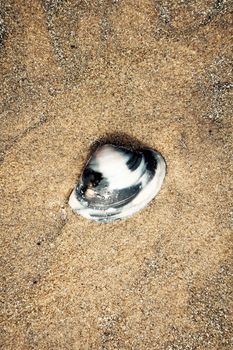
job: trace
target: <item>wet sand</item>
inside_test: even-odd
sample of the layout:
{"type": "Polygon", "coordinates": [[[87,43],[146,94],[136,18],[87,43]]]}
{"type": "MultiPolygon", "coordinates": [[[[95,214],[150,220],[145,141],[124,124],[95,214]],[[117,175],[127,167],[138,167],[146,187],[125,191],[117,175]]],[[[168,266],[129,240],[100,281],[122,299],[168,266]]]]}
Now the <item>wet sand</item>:
{"type": "Polygon", "coordinates": [[[60,350],[109,349],[160,350],[231,350],[232,322],[231,312],[232,272],[230,226],[232,130],[231,126],[232,104],[232,23],[230,1],[197,1],[193,2],[147,1],[68,1],[50,0],[26,2],[22,0],[0,1],[1,126],[0,130],[1,166],[1,194],[2,312],[1,347],[5,350],[60,350]],[[67,200],[93,144],[104,138],[118,142],[143,143],[161,152],[166,159],[168,170],[165,182],[160,193],[148,207],[128,220],[109,224],[94,223],[74,214],[67,204],[67,200]]]}

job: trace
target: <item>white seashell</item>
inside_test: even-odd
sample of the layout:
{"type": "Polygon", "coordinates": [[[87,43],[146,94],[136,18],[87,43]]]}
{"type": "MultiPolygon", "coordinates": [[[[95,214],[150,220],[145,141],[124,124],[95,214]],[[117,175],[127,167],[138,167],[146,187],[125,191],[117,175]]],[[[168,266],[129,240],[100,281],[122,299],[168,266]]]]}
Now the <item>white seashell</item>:
{"type": "Polygon", "coordinates": [[[109,144],[105,144],[96,150],[86,165],[79,182],[74,189],[69,199],[69,204],[73,210],[86,218],[100,222],[108,222],[129,217],[146,206],[156,195],[159,191],[162,185],[166,171],[166,164],[161,154],[151,149],[144,148],[140,151],[133,151],[126,148],[109,144]]]}

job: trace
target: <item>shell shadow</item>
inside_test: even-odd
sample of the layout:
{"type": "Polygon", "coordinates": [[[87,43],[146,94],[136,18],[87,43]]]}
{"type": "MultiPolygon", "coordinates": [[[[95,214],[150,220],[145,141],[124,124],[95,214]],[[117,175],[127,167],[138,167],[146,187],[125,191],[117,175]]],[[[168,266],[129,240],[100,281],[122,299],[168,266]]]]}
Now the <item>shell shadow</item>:
{"type": "Polygon", "coordinates": [[[91,144],[90,147],[88,154],[89,157],[96,151],[98,147],[102,146],[105,144],[112,144],[118,146],[122,146],[130,149],[139,151],[144,148],[150,148],[150,146],[149,145],[142,142],[137,139],[132,137],[125,133],[111,133],[103,136],[98,139],[91,144]]]}

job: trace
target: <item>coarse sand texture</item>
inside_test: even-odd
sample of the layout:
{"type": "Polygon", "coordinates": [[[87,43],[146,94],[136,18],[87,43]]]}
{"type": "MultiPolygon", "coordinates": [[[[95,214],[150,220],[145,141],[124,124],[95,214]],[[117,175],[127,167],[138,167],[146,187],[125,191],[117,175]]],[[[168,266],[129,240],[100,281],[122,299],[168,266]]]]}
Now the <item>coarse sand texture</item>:
{"type": "Polygon", "coordinates": [[[165,1],[155,0],[98,0],[0,0],[0,139],[1,183],[0,187],[1,285],[1,324],[0,349],[9,350],[232,350],[232,246],[230,220],[232,173],[232,53],[233,43],[232,2],[227,0],[165,1]],[[104,140],[114,143],[142,144],[161,153],[166,160],[167,172],[161,191],[148,206],[127,220],[103,224],[90,221],[74,213],[68,204],[70,194],[94,145],[104,140]]]}

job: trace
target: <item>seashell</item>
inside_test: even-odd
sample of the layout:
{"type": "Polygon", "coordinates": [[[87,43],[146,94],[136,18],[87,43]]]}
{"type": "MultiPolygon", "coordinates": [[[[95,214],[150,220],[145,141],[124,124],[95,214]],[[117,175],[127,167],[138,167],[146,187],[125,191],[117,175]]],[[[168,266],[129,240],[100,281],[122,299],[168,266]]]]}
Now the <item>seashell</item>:
{"type": "Polygon", "coordinates": [[[151,149],[145,148],[139,151],[134,151],[121,146],[106,144],[96,150],[87,163],[82,174],[79,182],[75,187],[69,199],[69,204],[73,210],[86,218],[100,222],[108,222],[129,217],[146,206],[156,195],[159,191],[162,185],[166,171],[166,164],[161,154],[151,149]]]}

